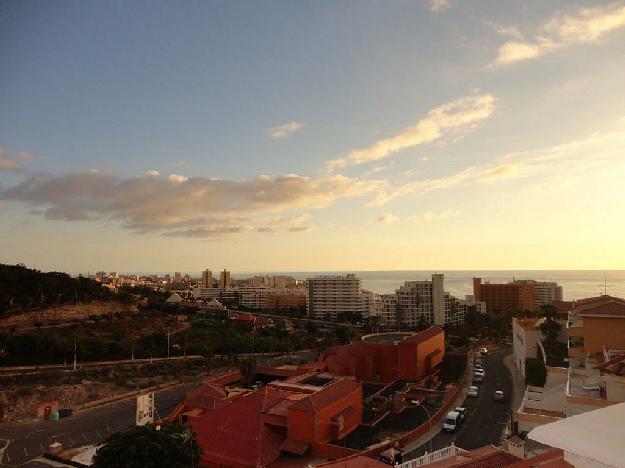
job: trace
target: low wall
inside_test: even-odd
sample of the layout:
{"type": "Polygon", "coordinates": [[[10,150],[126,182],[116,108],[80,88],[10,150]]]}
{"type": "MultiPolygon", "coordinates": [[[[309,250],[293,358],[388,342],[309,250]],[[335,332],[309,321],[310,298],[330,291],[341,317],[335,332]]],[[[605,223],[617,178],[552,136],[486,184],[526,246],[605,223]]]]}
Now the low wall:
{"type": "Polygon", "coordinates": [[[349,458],[353,456],[357,456],[361,454],[361,452],[357,450],[330,444],[318,442],[311,443],[311,448],[312,454],[318,457],[333,460],[338,459],[349,458]]]}

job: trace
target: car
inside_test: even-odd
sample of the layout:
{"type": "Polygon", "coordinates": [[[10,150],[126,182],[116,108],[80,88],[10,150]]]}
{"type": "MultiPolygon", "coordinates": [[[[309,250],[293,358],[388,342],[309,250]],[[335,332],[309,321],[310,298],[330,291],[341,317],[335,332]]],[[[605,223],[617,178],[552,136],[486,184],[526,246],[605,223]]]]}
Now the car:
{"type": "Polygon", "coordinates": [[[474,372],[474,374],[481,374],[484,378],[485,374],[485,371],[482,369],[475,369],[474,372]]]}
{"type": "Polygon", "coordinates": [[[478,396],[478,387],[476,386],[470,386],[468,390],[467,396],[474,398],[478,396]]]}
{"type": "Polygon", "coordinates": [[[488,353],[488,349],[484,347],[480,348],[480,354],[485,355],[489,354],[488,353]]]}
{"type": "Polygon", "coordinates": [[[496,390],[494,394],[494,400],[497,401],[504,401],[505,399],[504,392],[500,390],[496,390]]]}
{"type": "Polygon", "coordinates": [[[448,412],[443,421],[443,432],[455,432],[457,429],[462,419],[459,413],[455,411],[448,412]]]}
{"type": "Polygon", "coordinates": [[[457,407],[453,410],[459,413],[461,423],[466,417],[466,415],[467,409],[463,407],[457,407]]]}
{"type": "Polygon", "coordinates": [[[484,368],[483,370],[483,365],[481,364],[475,364],[474,367],[474,369],[478,370],[482,370],[483,372],[484,368]]]}
{"type": "Polygon", "coordinates": [[[479,373],[475,373],[472,380],[473,380],[474,383],[481,383],[484,379],[484,374],[479,373]]]}

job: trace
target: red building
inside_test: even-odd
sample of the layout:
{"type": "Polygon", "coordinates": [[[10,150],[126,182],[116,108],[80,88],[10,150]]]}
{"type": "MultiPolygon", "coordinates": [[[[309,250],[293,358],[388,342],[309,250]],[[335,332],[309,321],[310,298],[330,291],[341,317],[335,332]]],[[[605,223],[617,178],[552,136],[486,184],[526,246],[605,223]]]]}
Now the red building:
{"type": "Polygon", "coordinates": [[[435,326],[418,333],[396,333],[376,334],[364,336],[361,341],[355,342],[345,346],[334,347],[327,350],[322,357],[319,363],[312,364],[319,370],[326,371],[336,375],[353,375],[360,381],[389,382],[399,379],[418,382],[430,373],[442,360],[444,356],[444,333],[441,327],[435,326]]]}

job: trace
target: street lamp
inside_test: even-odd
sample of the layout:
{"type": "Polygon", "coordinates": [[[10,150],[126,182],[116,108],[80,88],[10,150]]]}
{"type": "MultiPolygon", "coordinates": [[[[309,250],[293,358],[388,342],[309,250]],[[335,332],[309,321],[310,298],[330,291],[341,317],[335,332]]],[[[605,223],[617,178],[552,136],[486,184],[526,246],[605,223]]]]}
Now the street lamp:
{"type": "MultiPolygon", "coordinates": [[[[422,400],[417,403],[418,408],[419,407],[420,407],[425,410],[426,413],[428,417],[429,425],[429,429],[428,433],[431,432],[432,428],[432,421],[429,410],[422,404],[424,400],[422,400]]],[[[429,441],[429,445],[430,453],[432,453],[432,438],[430,438],[429,441]]]]}

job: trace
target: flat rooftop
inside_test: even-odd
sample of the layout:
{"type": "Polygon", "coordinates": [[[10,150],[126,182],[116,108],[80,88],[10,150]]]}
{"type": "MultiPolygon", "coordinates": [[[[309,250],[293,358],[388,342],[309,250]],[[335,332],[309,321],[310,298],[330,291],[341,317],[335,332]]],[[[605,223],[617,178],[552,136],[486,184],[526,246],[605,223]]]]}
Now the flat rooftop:
{"type": "Polygon", "coordinates": [[[385,334],[366,335],[361,340],[375,343],[386,344],[392,344],[396,342],[401,341],[413,335],[415,333],[389,333],[385,334]]]}

